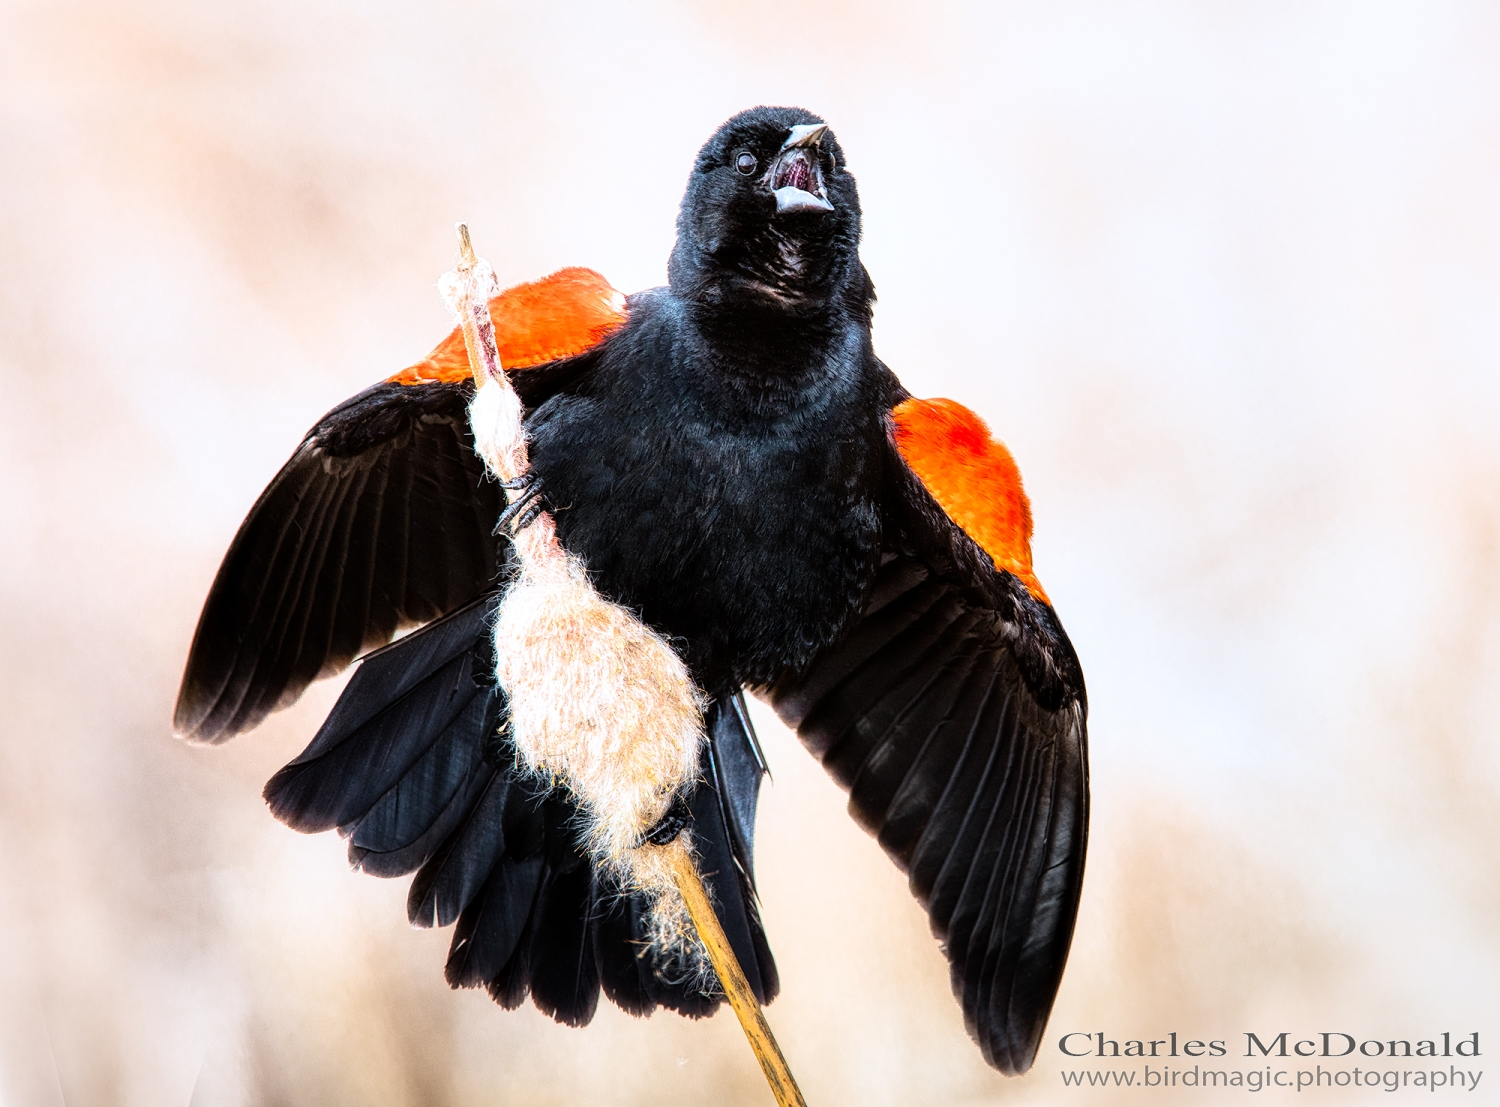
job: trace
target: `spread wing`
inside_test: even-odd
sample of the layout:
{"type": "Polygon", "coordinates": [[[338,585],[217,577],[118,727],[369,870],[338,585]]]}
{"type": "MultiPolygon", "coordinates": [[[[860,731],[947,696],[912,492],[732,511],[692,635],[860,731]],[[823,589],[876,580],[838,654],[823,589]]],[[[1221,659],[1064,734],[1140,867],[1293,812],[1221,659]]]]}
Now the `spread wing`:
{"type": "Polygon", "coordinates": [[[501,490],[484,479],[484,463],[474,454],[465,414],[470,384],[435,383],[415,388],[387,382],[364,391],[320,420],[253,506],[225,556],[200,616],[173,719],[179,735],[216,742],[257,725],[269,712],[292,703],[313,679],[338,672],[360,654],[389,640],[396,630],[428,621],[480,594],[497,569],[498,541],[489,534],[501,509],[501,490]]]}
{"type": "MultiPolygon", "coordinates": [[[[358,656],[389,641],[398,630],[430,621],[478,597],[497,576],[500,547],[492,532],[503,505],[503,492],[486,478],[468,426],[467,403],[473,392],[461,335],[454,331],[423,361],[336,407],[319,421],[252,507],[223,560],[200,617],[175,708],[174,727],[184,737],[215,743],[255,726],[270,712],[293,702],[312,680],[339,672],[358,656]]],[[[503,293],[490,303],[501,353],[524,404],[534,406],[587,373],[591,352],[623,318],[623,298],[591,270],[571,269],[503,293]]]]}
{"type": "Polygon", "coordinates": [[[781,681],[768,692],[773,706],[850,795],[849,809],[902,869],[948,955],[954,992],[986,1060],[1003,1073],[1024,1072],[1034,1059],[1067,958],[1081,887],[1087,825],[1086,702],[1081,672],[1067,637],[1030,570],[1029,519],[1018,479],[997,463],[987,431],[972,441],[953,441],[946,418],[965,409],[908,406],[895,412],[886,552],[869,606],[843,640],[820,656],[807,673],[781,681]],[[1024,540],[1007,546],[1006,518],[1024,540]]]}

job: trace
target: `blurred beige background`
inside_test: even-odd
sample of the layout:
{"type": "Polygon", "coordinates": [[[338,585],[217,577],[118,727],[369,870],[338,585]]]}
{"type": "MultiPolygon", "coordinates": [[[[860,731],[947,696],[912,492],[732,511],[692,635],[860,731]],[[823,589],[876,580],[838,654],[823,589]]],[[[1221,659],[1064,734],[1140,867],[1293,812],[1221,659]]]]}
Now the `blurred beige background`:
{"type": "Polygon", "coordinates": [[[264,812],[259,786],[309,738],[338,691],[332,684],[228,748],[188,749],[169,735],[170,706],[199,605],[238,520],[311,422],[339,400],[422,355],[448,326],[434,287],[461,217],[508,280],[587,263],[627,291],[662,282],[680,191],[698,144],[733,111],[760,102],[800,103],[830,119],[862,184],[880,352],[916,394],[956,396],[982,412],[1019,457],[1035,504],[1037,566],[1077,645],[1090,683],[1095,821],[1080,928],[1047,1041],[1033,1074],[1009,1081],[988,1071],[965,1036],[940,953],[896,871],[844,814],[841,795],[766,712],[758,716],[776,777],[764,797],[757,869],[785,990],[770,1016],[814,1106],[1119,1102],[1061,1086],[1061,1033],[1227,1038],[1239,1054],[1246,1030],[1401,1038],[1497,1033],[1500,887],[1500,8],[1486,3],[1132,3],[566,5],[4,0],[0,17],[0,1105],[768,1104],[769,1098],[733,1020],[629,1019],[610,1007],[581,1032],[443,985],[447,934],[408,929],[403,884],[349,874],[334,836],[298,837],[264,812]]]}

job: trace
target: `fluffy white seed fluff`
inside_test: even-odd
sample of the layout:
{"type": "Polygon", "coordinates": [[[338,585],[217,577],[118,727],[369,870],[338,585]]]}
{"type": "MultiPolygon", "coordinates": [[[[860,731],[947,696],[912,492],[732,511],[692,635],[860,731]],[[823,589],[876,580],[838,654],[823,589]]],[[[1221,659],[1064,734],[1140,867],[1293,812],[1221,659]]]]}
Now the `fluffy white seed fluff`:
{"type": "Polygon", "coordinates": [[[477,454],[484,459],[491,475],[502,481],[513,481],[526,466],[525,438],[522,424],[523,408],[519,397],[512,387],[503,387],[491,379],[478,389],[470,404],[469,417],[477,454]]]}
{"type": "MultiPolygon", "coordinates": [[[[671,645],[623,607],[605,600],[591,585],[583,562],[560,547],[551,515],[543,513],[517,537],[520,570],[503,597],[494,630],[497,678],[509,697],[510,729],[522,766],[547,782],[567,787],[584,812],[586,840],[595,863],[613,873],[625,889],[645,891],[652,904],[647,935],[657,958],[709,979],[711,973],[662,850],[641,843],[643,834],[666,814],[675,795],[689,787],[697,776],[705,701],[671,645]]],[[[469,410],[477,451],[497,478],[509,480],[526,468],[520,401],[510,387],[491,379],[479,388],[469,410]]]]}

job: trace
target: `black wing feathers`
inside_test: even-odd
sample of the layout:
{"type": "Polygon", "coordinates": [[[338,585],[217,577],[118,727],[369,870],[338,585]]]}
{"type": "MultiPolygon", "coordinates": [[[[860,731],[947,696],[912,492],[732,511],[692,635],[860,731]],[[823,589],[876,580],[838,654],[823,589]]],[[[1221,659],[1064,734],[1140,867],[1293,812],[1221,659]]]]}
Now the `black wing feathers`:
{"type": "Polygon", "coordinates": [[[595,914],[593,938],[602,989],[607,997],[628,1013],[639,1017],[650,1014],[656,1006],[649,980],[650,968],[640,956],[637,935],[643,931],[640,916],[641,904],[639,898],[614,895],[599,885],[600,879],[596,874],[594,892],[595,914]]]}
{"type": "Polygon", "coordinates": [[[590,861],[579,851],[571,823],[576,823],[576,811],[559,797],[550,797],[544,805],[547,836],[546,863],[531,925],[531,946],[528,957],[531,995],[539,1010],[570,1027],[587,1025],[596,1010],[599,987],[599,969],[590,931],[595,885],[590,861]]]}
{"type": "MultiPolygon", "coordinates": [[[[533,912],[546,860],[539,851],[523,858],[507,856],[499,860],[478,897],[468,905],[460,916],[445,969],[446,978],[452,987],[490,986],[494,995],[496,981],[525,974],[523,937],[533,912]],[[522,962],[517,957],[518,948],[522,953],[522,962]]],[[[507,1007],[515,1007],[526,997],[523,988],[511,1003],[505,1000],[508,989],[501,987],[495,997],[507,1007]]]]}
{"type": "MultiPolygon", "coordinates": [[[[578,810],[565,795],[517,774],[514,747],[503,736],[504,698],[494,681],[490,626],[498,595],[492,592],[365,658],[311,745],[267,784],[266,797],[278,819],[309,832],[337,826],[349,840],[351,862],[378,876],[416,873],[408,899],[409,917],[420,926],[457,924],[445,972],[451,985],[485,987],[499,1003],[514,1007],[530,995],[542,1011],[571,1026],[591,1020],[600,992],[638,1015],[662,1005],[696,1017],[714,1011],[723,997],[661,972],[644,954],[644,901],[605,884],[581,850],[578,810]]],[[[688,798],[700,868],[730,940],[757,994],[767,1001],[777,993],[777,975],[761,925],[752,882],[750,853],[761,766],[742,706],[727,698],[710,709],[701,781],[688,798]]]]}
{"type": "MultiPolygon", "coordinates": [[[[466,408],[474,390],[469,382],[429,382],[411,386],[388,381],[371,387],[335,408],[320,420],[252,507],[223,560],[199,619],[174,714],[175,731],[186,738],[215,743],[257,725],[267,714],[294,701],[311,681],[343,670],[357,655],[388,642],[397,630],[430,621],[480,595],[495,580],[499,545],[492,532],[505,500],[474,452],[466,408]]],[[[510,377],[527,411],[585,380],[598,354],[594,351],[514,373],[510,377]]]]}
{"type": "Polygon", "coordinates": [[[731,835],[736,856],[744,859],[748,875],[753,878],[752,857],[760,780],[766,773],[763,756],[745,707],[743,693],[737,693],[721,704],[711,717],[710,737],[714,771],[713,784],[722,800],[727,832],[731,835]]]}
{"type": "Polygon", "coordinates": [[[486,882],[498,858],[505,853],[503,817],[511,797],[508,793],[512,784],[507,774],[496,771],[487,780],[481,795],[431,858],[422,865],[412,883],[408,898],[408,916],[413,925],[446,927],[457,921],[464,907],[472,901],[486,882]]]}
{"type": "MultiPolygon", "coordinates": [[[[462,744],[469,739],[481,742],[487,721],[499,726],[499,702],[486,664],[487,628],[494,601],[477,601],[402,641],[407,650],[375,653],[359,668],[335,707],[306,750],[274,776],[264,792],[276,818],[310,834],[364,820],[390,790],[397,793],[413,766],[453,769],[455,758],[473,772],[472,755],[466,762],[462,744]],[[445,737],[450,755],[431,765],[424,756],[435,746],[443,747],[445,737]]],[[[449,787],[439,796],[429,793],[423,799],[446,803],[453,790],[449,787]]],[[[405,793],[409,805],[418,799],[409,786],[405,793]]],[[[457,786],[451,776],[442,783],[457,786]]]]}
{"type": "Polygon", "coordinates": [[[484,477],[483,463],[473,452],[466,411],[470,385],[437,383],[415,386],[384,383],[367,390],[324,416],[257,501],[227,552],[200,617],[173,720],[180,735],[215,742],[256,725],[266,714],[293,701],[313,679],[339,671],[363,651],[385,643],[397,629],[429,621],[480,595],[494,578],[499,548],[490,530],[502,507],[502,492],[484,477]]]}
{"type": "Polygon", "coordinates": [[[905,871],[949,957],[954,991],[986,1059],[1002,1072],[1024,1072],[1033,1061],[1066,959],[1081,885],[1087,812],[1083,689],[1069,644],[1047,609],[1003,580],[975,577],[975,560],[958,539],[941,536],[921,553],[888,554],[863,617],[805,673],[770,688],[771,703],[850,794],[850,810],[905,871]]]}

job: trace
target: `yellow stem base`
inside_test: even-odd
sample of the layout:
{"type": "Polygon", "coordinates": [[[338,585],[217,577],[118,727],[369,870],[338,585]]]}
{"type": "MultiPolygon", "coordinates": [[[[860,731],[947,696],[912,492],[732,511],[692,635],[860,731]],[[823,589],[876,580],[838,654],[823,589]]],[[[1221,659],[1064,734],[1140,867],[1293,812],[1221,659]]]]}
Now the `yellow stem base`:
{"type": "Polygon", "coordinates": [[[805,1101],[723,930],[684,841],[680,837],[665,848],[669,851],[673,875],[686,903],[690,916],[734,1011],[780,1107],[806,1107],[805,1101]]]}

